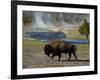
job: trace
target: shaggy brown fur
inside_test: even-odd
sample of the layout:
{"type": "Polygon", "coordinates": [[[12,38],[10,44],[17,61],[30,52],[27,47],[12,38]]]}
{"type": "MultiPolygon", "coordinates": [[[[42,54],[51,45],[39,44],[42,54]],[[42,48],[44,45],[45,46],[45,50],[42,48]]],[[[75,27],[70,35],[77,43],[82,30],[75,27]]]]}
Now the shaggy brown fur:
{"type": "Polygon", "coordinates": [[[63,41],[55,40],[57,41],[53,41],[49,44],[46,44],[44,48],[44,50],[45,54],[49,56],[49,58],[51,53],[52,55],[51,59],[52,58],[53,60],[53,57],[58,56],[58,60],[60,60],[61,56],[62,52],[63,53],[67,54],[68,52],[69,56],[68,60],[70,60],[71,56],[72,53],[75,57],[77,61],[77,57],[75,52],[77,51],[77,46],[75,45],[71,45],[73,44],[66,43],[63,41]]]}

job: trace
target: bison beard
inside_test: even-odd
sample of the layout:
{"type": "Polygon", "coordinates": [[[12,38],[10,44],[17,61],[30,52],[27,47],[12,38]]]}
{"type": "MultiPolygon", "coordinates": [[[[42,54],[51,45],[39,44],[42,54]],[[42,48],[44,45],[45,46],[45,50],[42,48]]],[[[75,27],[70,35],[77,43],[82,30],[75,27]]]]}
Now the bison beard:
{"type": "Polygon", "coordinates": [[[69,56],[68,61],[70,60],[71,56],[72,53],[74,55],[76,60],[78,60],[75,52],[76,52],[77,48],[77,46],[75,45],[71,45],[73,44],[66,43],[63,41],[53,41],[49,44],[46,44],[44,48],[44,51],[47,56],[50,57],[50,54],[52,54],[52,57],[51,57],[53,60],[53,57],[58,56],[58,60],[60,61],[61,57],[62,52],[63,53],[67,54],[68,52],[69,56]]]}

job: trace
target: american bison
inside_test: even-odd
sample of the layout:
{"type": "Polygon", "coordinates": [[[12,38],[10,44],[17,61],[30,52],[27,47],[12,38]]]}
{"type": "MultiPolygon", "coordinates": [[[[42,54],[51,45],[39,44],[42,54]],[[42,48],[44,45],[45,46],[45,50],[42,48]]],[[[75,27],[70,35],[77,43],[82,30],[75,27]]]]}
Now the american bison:
{"type": "Polygon", "coordinates": [[[50,54],[52,54],[52,57],[51,57],[53,60],[53,57],[58,56],[58,60],[60,61],[61,55],[63,53],[67,54],[68,52],[69,56],[68,61],[70,60],[71,56],[72,53],[75,57],[77,61],[78,60],[75,52],[76,52],[77,48],[77,46],[76,45],[67,43],[63,41],[56,40],[51,42],[49,43],[51,44],[46,44],[44,48],[44,51],[46,55],[50,57],[50,54]]]}

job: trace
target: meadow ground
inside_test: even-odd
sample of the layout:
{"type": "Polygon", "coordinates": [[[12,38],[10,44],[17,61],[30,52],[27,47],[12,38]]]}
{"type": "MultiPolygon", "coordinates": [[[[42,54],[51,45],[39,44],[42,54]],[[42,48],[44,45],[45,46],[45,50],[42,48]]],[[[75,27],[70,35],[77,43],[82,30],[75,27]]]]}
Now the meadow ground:
{"type": "Polygon", "coordinates": [[[29,40],[23,39],[23,43],[22,46],[23,44],[23,49],[22,60],[23,68],[39,68],[54,67],[63,67],[67,66],[65,67],[71,66],[69,67],[76,66],[88,66],[89,64],[89,44],[76,44],[77,46],[77,52],[76,52],[78,59],[78,61],[75,61],[75,59],[73,55],[72,56],[71,61],[67,61],[68,57],[69,57],[68,54],[62,54],[61,61],[57,61],[58,57],[56,55],[56,58],[55,56],[53,60],[44,54],[43,48],[44,48],[45,43],[42,42],[38,40],[29,40]]]}

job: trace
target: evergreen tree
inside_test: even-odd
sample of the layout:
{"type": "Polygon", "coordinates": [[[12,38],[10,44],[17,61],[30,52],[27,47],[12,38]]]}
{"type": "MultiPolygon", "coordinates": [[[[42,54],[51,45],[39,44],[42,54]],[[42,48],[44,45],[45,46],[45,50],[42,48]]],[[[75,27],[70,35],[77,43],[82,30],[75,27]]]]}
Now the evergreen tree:
{"type": "Polygon", "coordinates": [[[83,23],[79,28],[79,31],[83,36],[84,34],[87,38],[87,40],[90,32],[89,29],[89,24],[86,19],[85,19],[83,23]]]}

